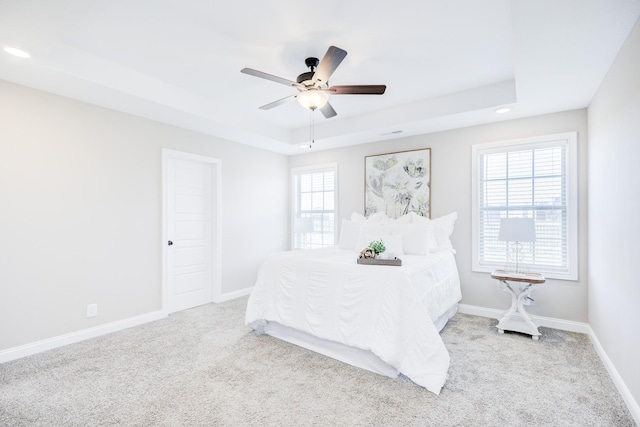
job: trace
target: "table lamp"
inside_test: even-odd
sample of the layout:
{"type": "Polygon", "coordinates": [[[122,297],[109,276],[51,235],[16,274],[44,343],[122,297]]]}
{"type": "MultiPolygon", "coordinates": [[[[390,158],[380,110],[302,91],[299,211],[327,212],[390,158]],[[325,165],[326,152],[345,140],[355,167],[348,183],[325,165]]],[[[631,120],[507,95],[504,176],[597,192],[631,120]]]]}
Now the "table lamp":
{"type": "Polygon", "coordinates": [[[302,245],[306,248],[308,242],[307,239],[308,234],[314,231],[313,217],[305,217],[303,218],[295,218],[294,223],[294,234],[302,234],[302,245]]]}
{"type": "Polygon", "coordinates": [[[515,274],[524,273],[522,262],[522,246],[521,242],[535,242],[536,238],[535,226],[535,222],[533,218],[501,218],[498,240],[500,241],[513,242],[510,251],[512,258],[515,262],[515,274]]]}

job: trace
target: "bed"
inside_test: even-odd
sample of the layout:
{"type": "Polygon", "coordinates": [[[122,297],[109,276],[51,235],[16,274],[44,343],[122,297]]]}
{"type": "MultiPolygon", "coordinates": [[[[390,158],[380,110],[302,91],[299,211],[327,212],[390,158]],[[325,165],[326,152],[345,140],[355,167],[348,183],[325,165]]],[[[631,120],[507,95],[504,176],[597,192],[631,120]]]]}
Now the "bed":
{"type": "Polygon", "coordinates": [[[455,313],[461,297],[460,284],[453,248],[449,245],[437,246],[434,219],[419,229],[429,229],[429,234],[416,234],[417,228],[396,224],[372,224],[363,221],[349,240],[344,233],[349,226],[344,221],[339,245],[334,247],[276,253],[269,256],[262,265],[247,304],[245,323],[259,333],[265,333],[358,367],[394,378],[401,373],[429,391],[438,394],[446,381],[449,364],[449,355],[438,332],[455,313]],[[354,248],[370,238],[368,231],[388,242],[389,250],[402,257],[402,266],[357,265],[358,252],[354,248]],[[412,247],[410,238],[430,241],[430,249],[412,247]],[[392,236],[399,236],[405,247],[394,246],[392,236]]]}

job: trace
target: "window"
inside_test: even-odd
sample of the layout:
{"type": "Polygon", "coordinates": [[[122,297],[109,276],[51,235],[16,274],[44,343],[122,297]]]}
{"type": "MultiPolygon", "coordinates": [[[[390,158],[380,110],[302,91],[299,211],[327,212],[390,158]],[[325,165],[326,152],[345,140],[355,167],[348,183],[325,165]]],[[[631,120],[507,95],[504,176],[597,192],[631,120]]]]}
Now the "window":
{"type": "Polygon", "coordinates": [[[337,164],[332,164],[292,169],[293,198],[292,203],[293,208],[292,219],[292,249],[301,249],[316,248],[336,245],[336,237],[337,187],[337,164]]]}
{"type": "Polygon", "coordinates": [[[570,280],[577,280],[577,132],[559,134],[518,140],[475,145],[472,147],[473,181],[472,195],[473,199],[473,253],[473,271],[490,272],[497,268],[503,268],[507,262],[508,242],[497,240],[501,218],[535,218],[536,242],[522,243],[525,263],[531,271],[544,273],[546,277],[570,280]]]}

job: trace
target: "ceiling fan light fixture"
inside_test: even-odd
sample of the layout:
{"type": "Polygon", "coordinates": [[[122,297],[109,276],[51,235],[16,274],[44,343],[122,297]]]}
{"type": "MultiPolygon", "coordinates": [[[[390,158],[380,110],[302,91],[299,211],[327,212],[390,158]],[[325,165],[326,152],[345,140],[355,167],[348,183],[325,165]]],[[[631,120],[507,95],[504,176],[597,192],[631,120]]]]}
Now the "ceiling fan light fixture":
{"type": "Polygon", "coordinates": [[[296,98],[301,106],[314,112],[318,108],[323,116],[328,119],[338,115],[329,102],[329,94],[334,95],[383,95],[386,89],[386,85],[337,85],[329,86],[328,82],[331,76],[347,55],[346,51],[335,46],[330,46],[321,60],[314,57],[306,58],[305,63],[310,71],[300,74],[295,81],[283,78],[249,68],[240,69],[242,73],[279,83],[297,89],[298,93],[259,107],[263,110],[268,110],[280,105],[289,100],[296,98]]]}
{"type": "Polygon", "coordinates": [[[296,97],[300,105],[304,108],[312,110],[319,109],[326,105],[328,101],[329,95],[325,92],[314,89],[309,89],[300,93],[296,97]]]}

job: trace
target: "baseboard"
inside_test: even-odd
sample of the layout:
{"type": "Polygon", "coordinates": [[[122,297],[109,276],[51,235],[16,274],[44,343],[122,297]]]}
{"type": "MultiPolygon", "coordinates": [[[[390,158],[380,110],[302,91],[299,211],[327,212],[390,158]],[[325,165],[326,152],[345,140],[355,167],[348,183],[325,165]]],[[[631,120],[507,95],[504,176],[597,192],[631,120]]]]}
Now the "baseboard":
{"type": "MultiPolygon", "coordinates": [[[[89,339],[161,319],[167,316],[162,310],[149,313],[71,333],[0,351],[0,363],[7,362],[55,348],[89,339]]],[[[640,407],[633,397],[624,381],[609,358],[594,332],[589,325],[584,323],[533,315],[531,316],[538,325],[546,327],[574,332],[584,333],[588,335],[596,351],[630,411],[636,423],[640,426],[640,407]]],[[[499,318],[504,311],[495,309],[463,304],[459,304],[458,310],[460,313],[492,318],[499,318]]],[[[251,287],[221,295],[216,302],[220,303],[248,295],[253,288],[251,287]]]]}
{"type": "MultiPolygon", "coordinates": [[[[531,315],[532,319],[540,326],[545,327],[573,332],[583,333],[588,335],[596,351],[603,363],[616,387],[621,395],[634,419],[636,424],[640,425],[640,407],[633,397],[624,381],[609,358],[589,324],[571,321],[540,316],[531,315]]],[[[460,313],[498,319],[505,311],[482,307],[464,304],[459,304],[459,311],[460,313]]]]}
{"type": "Polygon", "coordinates": [[[226,293],[221,295],[214,300],[214,303],[220,303],[248,295],[249,295],[253,288],[254,287],[249,287],[243,289],[231,292],[226,293]]]}
{"type": "Polygon", "coordinates": [[[612,362],[609,358],[592,328],[588,325],[588,334],[596,351],[626,404],[634,419],[636,424],[640,426],[640,405],[636,402],[627,386],[612,362]]]}
{"type": "Polygon", "coordinates": [[[145,314],[74,332],[47,339],[0,351],[0,363],[6,362],[39,353],[66,345],[75,343],[132,327],[164,318],[167,315],[160,311],[156,311],[145,314]]]}
{"type": "MultiPolygon", "coordinates": [[[[534,315],[530,315],[536,324],[540,326],[567,331],[588,334],[590,328],[587,323],[578,322],[560,319],[534,315]]],[[[500,310],[464,304],[459,304],[459,312],[461,313],[497,319],[501,317],[505,310],[500,310]]]]}
{"type": "MultiPolygon", "coordinates": [[[[157,311],[102,325],[67,334],[62,335],[24,345],[3,350],[0,350],[0,363],[2,363],[14,360],[66,345],[71,344],[128,328],[164,318],[168,315],[164,310],[157,311]]],[[[213,302],[220,303],[248,295],[254,287],[250,287],[243,289],[223,294],[213,302]]]]}

